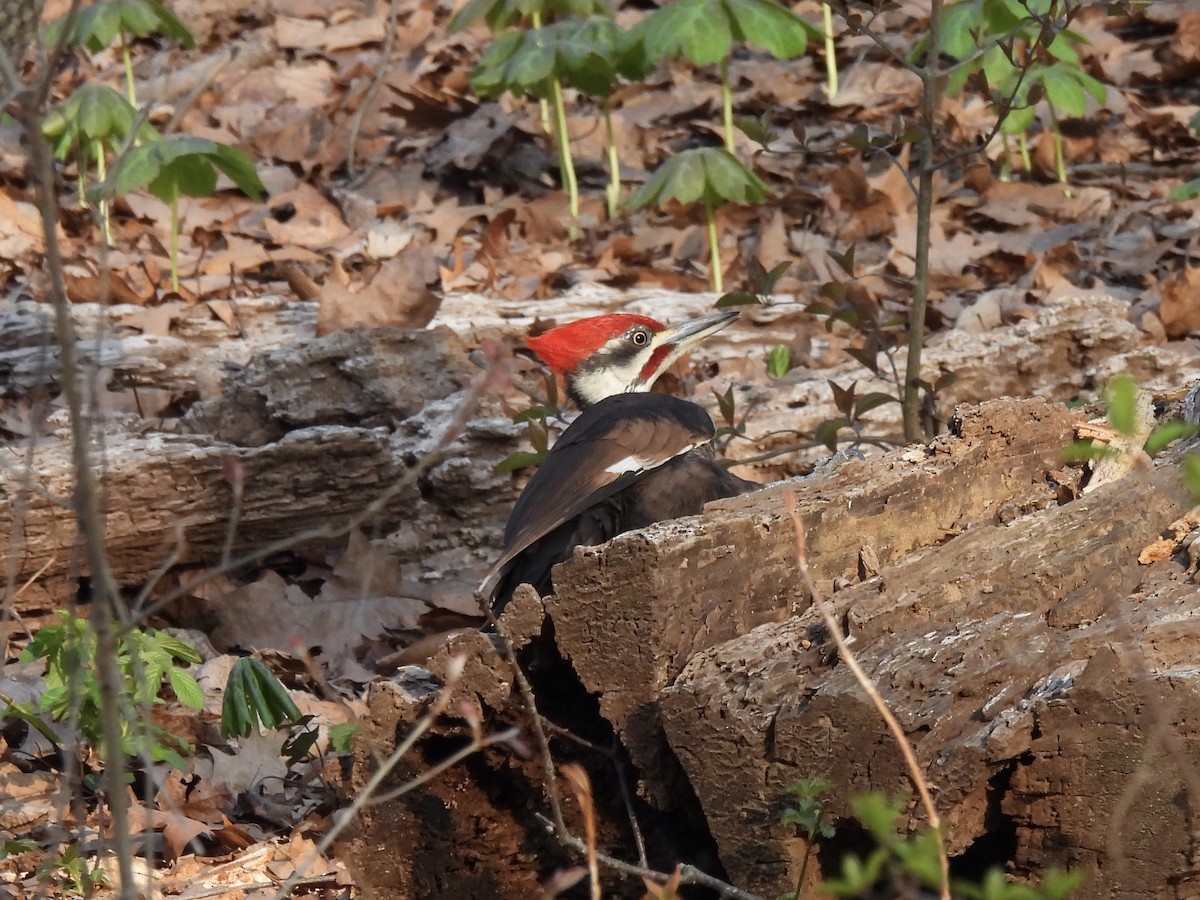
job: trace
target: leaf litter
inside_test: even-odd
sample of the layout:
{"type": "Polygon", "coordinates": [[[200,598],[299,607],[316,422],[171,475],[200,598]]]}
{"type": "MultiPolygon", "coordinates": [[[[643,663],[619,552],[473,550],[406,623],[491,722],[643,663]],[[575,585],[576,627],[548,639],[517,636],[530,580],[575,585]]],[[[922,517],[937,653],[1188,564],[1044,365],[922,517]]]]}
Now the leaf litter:
{"type": "MultiPolygon", "coordinates": [[[[196,33],[200,47],[190,53],[139,43],[134,54],[142,95],[170,105],[198,87],[196,103],[183,112],[182,131],[242,146],[254,155],[272,195],[262,204],[228,191],[180,201],[182,290],[169,295],[167,206],[143,192],[116,203],[115,250],[102,255],[88,214],[68,207],[61,226],[72,302],[126,302],[125,327],[159,338],[178,337],[197,309],[236,332],[235,301],[247,296],[294,296],[293,284],[310,284],[321,333],[361,324],[423,327],[446,292],[476,290],[532,304],[578,281],[702,291],[708,282],[701,224],[682,210],[643,211],[609,223],[602,212],[602,130],[597,108],[582,100],[569,104],[569,128],[579,157],[588,239],[569,242],[556,168],[533,103],[473,98],[465,76],[487,43],[481,27],[449,35],[450,4],[436,0],[398,0],[399,29],[392,61],[381,60],[387,7],[348,0],[290,0],[269,4],[182,0],[172,8],[196,33]],[[347,176],[350,128],[362,112],[354,153],[364,171],[347,176]],[[368,109],[367,86],[381,67],[385,76],[368,109]]],[[[1053,161],[1045,130],[1033,140],[1034,173],[1004,182],[979,165],[952,166],[939,173],[930,286],[946,320],[978,334],[1025,316],[1056,295],[1086,288],[1140,301],[1140,327],[1166,341],[1200,333],[1200,279],[1192,262],[1200,205],[1168,198],[1171,188],[1200,172],[1200,148],[1187,126],[1199,108],[1176,89],[1196,61],[1197,14],[1152,3],[1127,24],[1086,8],[1073,26],[1087,39],[1085,66],[1111,86],[1108,102],[1068,134],[1065,150],[1073,189],[1044,181],[1053,161]]],[[[901,175],[909,146],[874,155],[848,151],[843,141],[858,127],[889,134],[916,112],[919,86],[862,38],[845,39],[852,58],[837,97],[826,99],[814,56],[786,63],[749,53],[730,66],[736,111],[766,120],[769,135],[764,147],[739,134],[739,147],[773,182],[776,196],[757,206],[721,210],[730,283],[744,280],[750,258],[765,268],[795,258],[776,291],[809,299],[838,273],[827,254],[854,246],[865,274],[864,291],[876,303],[903,310],[915,243],[914,196],[901,175]]],[[[171,869],[157,873],[156,890],[181,896],[268,895],[316,850],[307,830],[336,801],[319,756],[290,768],[282,762],[280,734],[227,744],[216,734],[220,688],[234,656],[223,654],[203,663],[206,706],[199,714],[173,704],[155,714],[197,741],[186,772],[156,771],[157,795],[134,802],[134,822],[159,835],[171,869]]],[[[217,578],[200,598],[214,610],[236,606],[239,615],[216,622],[210,633],[219,650],[282,650],[353,694],[382,658],[415,638],[432,608],[427,590],[399,591],[405,575],[381,544],[356,533],[342,555],[300,554],[246,582],[217,578]]],[[[720,92],[711,74],[673,63],[638,88],[618,88],[612,108],[625,176],[634,187],[663,159],[687,142],[713,140],[720,92]]],[[[24,154],[12,131],[0,133],[0,274],[44,299],[41,236],[32,196],[19,179],[24,154]]],[[[9,789],[0,810],[0,837],[29,835],[55,821],[96,829],[102,809],[80,823],[58,807],[59,775],[16,768],[9,758],[23,744],[6,730],[0,740],[0,776],[9,789]]],[[[944,98],[945,142],[965,149],[991,129],[992,113],[967,93],[944,98]]],[[[24,889],[43,886],[31,874],[45,854],[38,849],[0,859],[0,876],[24,889]]],[[[58,80],[59,98],[85,77],[117,83],[121,62],[109,53],[58,80]]],[[[316,701],[308,684],[292,691],[325,726],[351,720],[349,703],[316,701]]],[[[333,887],[350,883],[337,864],[321,859],[307,876],[333,887]]],[[[898,30],[922,19],[920,4],[908,3],[885,18],[898,30]]],[[[0,405],[1,421],[28,432],[27,411],[0,405]]],[[[147,409],[155,416],[178,398],[168,394],[147,409]]],[[[987,150],[994,164],[1006,153],[999,140],[987,150]]],[[[798,10],[816,21],[817,5],[806,0],[798,10]]]]}

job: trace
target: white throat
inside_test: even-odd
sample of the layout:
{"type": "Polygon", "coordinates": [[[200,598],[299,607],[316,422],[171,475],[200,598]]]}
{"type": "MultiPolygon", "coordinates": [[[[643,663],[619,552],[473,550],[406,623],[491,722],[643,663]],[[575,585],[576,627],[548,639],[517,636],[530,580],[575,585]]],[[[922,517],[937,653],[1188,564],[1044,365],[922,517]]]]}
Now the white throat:
{"type": "Polygon", "coordinates": [[[570,380],[578,402],[586,406],[595,404],[606,397],[624,393],[629,393],[649,390],[651,385],[640,380],[640,369],[637,361],[626,367],[618,367],[608,366],[594,370],[578,373],[570,380]]]}

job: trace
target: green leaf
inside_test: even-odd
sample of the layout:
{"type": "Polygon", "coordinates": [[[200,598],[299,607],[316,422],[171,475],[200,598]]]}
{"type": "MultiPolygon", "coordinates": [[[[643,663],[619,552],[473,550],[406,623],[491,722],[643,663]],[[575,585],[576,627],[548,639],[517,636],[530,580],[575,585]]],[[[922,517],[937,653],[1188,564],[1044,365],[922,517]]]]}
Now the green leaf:
{"type": "Polygon", "coordinates": [[[806,777],[795,780],[783,790],[790,795],[801,798],[812,799],[829,792],[834,788],[833,783],[825,779],[817,777],[806,777]]]}
{"type": "Polygon", "coordinates": [[[351,752],[351,741],[358,728],[357,724],[353,722],[347,722],[330,726],[329,731],[330,742],[336,753],[347,754],[351,752]]]}
{"type": "Polygon", "coordinates": [[[1133,378],[1127,375],[1119,375],[1111,382],[1107,391],[1107,418],[1114,429],[1125,435],[1133,435],[1137,430],[1137,412],[1138,388],[1133,378]]]}
{"type": "MultiPolygon", "coordinates": [[[[311,727],[292,735],[282,746],[281,752],[291,766],[304,759],[315,744],[320,735],[319,728],[311,727]]],[[[311,715],[304,718],[311,721],[311,715]]]]}
{"type": "Polygon", "coordinates": [[[1200,196],[1200,177],[1176,186],[1171,190],[1169,196],[1171,200],[1178,201],[1185,201],[1194,199],[1200,196]]]}
{"type": "Polygon", "coordinates": [[[868,412],[872,410],[890,403],[900,403],[901,401],[892,395],[880,392],[871,392],[858,399],[854,409],[854,416],[856,419],[868,412]]]}
{"type": "Polygon", "coordinates": [[[1144,449],[1146,453],[1153,455],[1159,452],[1171,443],[1177,440],[1194,436],[1198,430],[1198,426],[1179,420],[1173,420],[1164,423],[1153,430],[1145,443],[1144,449]]]}
{"type": "MultiPolygon", "coordinates": [[[[119,34],[135,37],[145,37],[158,34],[177,42],[187,49],[195,47],[194,36],[176,15],[152,0],[103,0],[78,10],[67,43],[84,46],[95,54],[110,46],[119,34]]],[[[51,23],[47,30],[47,42],[52,45],[57,43],[67,21],[65,17],[51,23]]]]}
{"type": "Polygon", "coordinates": [[[762,180],[724,148],[703,148],[698,151],[704,165],[706,182],[706,198],[713,206],[720,205],[721,200],[744,204],[759,203],[767,196],[769,190],[762,180]]]}
{"type": "Polygon", "coordinates": [[[525,468],[539,465],[544,459],[544,454],[535,453],[526,451],[517,451],[512,454],[494,466],[493,471],[497,474],[518,471],[525,468]]]}
{"type": "Polygon", "coordinates": [[[245,737],[252,733],[260,721],[264,728],[270,729],[282,724],[295,722],[301,718],[300,712],[284,687],[264,663],[251,657],[243,657],[235,663],[227,680],[223,703],[221,733],[225,736],[245,737]]]}
{"type": "Polygon", "coordinates": [[[184,705],[193,709],[202,709],[204,701],[203,694],[195,678],[183,670],[177,667],[172,667],[167,673],[172,688],[178,700],[184,705]]]}
{"type": "Polygon", "coordinates": [[[767,363],[767,371],[770,376],[777,379],[784,377],[791,370],[791,352],[788,346],[781,344],[773,346],[768,354],[767,363]]]}
{"type": "Polygon", "coordinates": [[[191,663],[200,663],[202,659],[198,651],[190,644],[162,631],[157,631],[153,633],[154,644],[175,659],[191,663]]]}
{"type": "Polygon", "coordinates": [[[689,205],[701,199],[710,206],[717,206],[729,201],[740,203],[758,203],[766,197],[767,189],[766,184],[725,149],[709,147],[685,150],[668,159],[654,171],[643,186],[626,201],[630,209],[638,209],[650,205],[661,206],[672,200],[689,205]]]}
{"type": "Polygon", "coordinates": [[[855,816],[881,845],[892,846],[898,841],[897,823],[906,802],[901,798],[890,800],[880,792],[869,792],[851,798],[849,802],[855,816]]]}
{"type": "Polygon", "coordinates": [[[1085,462],[1114,457],[1116,452],[1102,445],[1098,445],[1089,440],[1075,440],[1060,452],[1060,459],[1064,462],[1085,462]]]}
{"type": "Polygon", "coordinates": [[[512,32],[504,35],[494,43],[471,71],[470,82],[473,90],[482,97],[496,96],[507,91],[519,94],[527,92],[540,97],[548,96],[550,89],[550,79],[554,71],[555,56],[552,50],[540,44],[538,39],[541,29],[529,32],[512,32]]]}
{"type": "Polygon", "coordinates": [[[7,840],[0,844],[0,860],[11,855],[19,855],[37,849],[38,845],[36,841],[26,838],[7,840]]]}
{"type": "Polygon", "coordinates": [[[1081,83],[1074,77],[1075,71],[1060,64],[1056,64],[1046,70],[1040,79],[1045,88],[1047,101],[1058,115],[1077,118],[1083,116],[1087,110],[1087,98],[1081,83]]]}
{"type": "MultiPolygon", "coordinates": [[[[126,142],[139,118],[137,111],[122,94],[103,84],[86,84],[77,89],[58,107],[49,113],[43,123],[43,133],[54,142],[55,156],[60,159],[66,158],[72,150],[88,143],[100,141],[111,150],[116,151],[126,142]]],[[[158,138],[157,132],[147,123],[142,123],[138,130],[139,137],[145,140],[158,138]]]]}
{"type": "Polygon", "coordinates": [[[472,0],[450,19],[449,30],[453,32],[463,29],[482,19],[486,21],[493,33],[523,21],[530,21],[536,13],[546,23],[553,15],[562,18],[583,18],[594,15],[612,16],[612,10],[604,0],[472,0]]]}
{"type": "Polygon", "coordinates": [[[174,135],[135,147],[126,157],[113,179],[113,189],[116,194],[123,194],[147,186],[156,196],[168,202],[178,196],[209,196],[215,191],[218,171],[224,172],[239,189],[255,199],[265,196],[265,190],[249,157],[242,151],[207,139],[183,135],[174,135]]]}
{"type": "Polygon", "coordinates": [[[787,8],[771,0],[724,0],[722,5],[731,22],[735,39],[746,44],[766,50],[778,59],[790,59],[805,54],[810,41],[819,42],[824,41],[824,35],[819,29],[787,8]]]}
{"type": "Polygon", "coordinates": [[[740,292],[730,292],[725,294],[716,301],[713,308],[720,309],[750,305],[761,305],[762,301],[758,295],[748,292],[742,291],[740,292]]]}
{"type": "Polygon", "coordinates": [[[1006,134],[1013,135],[1022,134],[1028,131],[1036,117],[1036,109],[1033,105],[1025,107],[1015,107],[1011,109],[1002,124],[1002,131],[1006,134]]]}
{"type": "Polygon", "coordinates": [[[697,65],[711,65],[727,58],[731,52],[734,38],[728,17],[722,14],[721,0],[675,0],[647,16],[631,29],[631,37],[642,44],[647,58],[656,62],[665,57],[682,56],[697,65]]]}
{"type": "Polygon", "coordinates": [[[1194,501],[1200,502],[1200,454],[1189,452],[1184,455],[1181,462],[1184,474],[1185,483],[1191,496],[1194,501]]]}
{"type": "Polygon", "coordinates": [[[836,452],[838,443],[838,435],[842,429],[850,427],[850,422],[844,416],[822,421],[814,431],[814,439],[827,447],[831,452],[836,452]]]}
{"type": "Polygon", "coordinates": [[[777,58],[785,59],[803,55],[809,42],[823,40],[821,31],[774,0],[675,0],[647,16],[631,30],[631,36],[643,46],[648,60],[657,61],[665,57],[682,56],[696,65],[712,65],[729,57],[734,41],[765,49],[777,58]]]}

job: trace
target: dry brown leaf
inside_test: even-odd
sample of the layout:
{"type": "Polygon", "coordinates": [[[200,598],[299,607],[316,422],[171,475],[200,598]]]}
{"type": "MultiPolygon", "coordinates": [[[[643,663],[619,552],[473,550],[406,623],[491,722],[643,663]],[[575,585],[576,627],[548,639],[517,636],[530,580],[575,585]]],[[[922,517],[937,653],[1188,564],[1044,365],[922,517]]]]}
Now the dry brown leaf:
{"type": "Polygon", "coordinates": [[[286,731],[272,730],[267,732],[254,732],[249,736],[238,741],[233,753],[226,753],[214,747],[208,748],[213,760],[212,784],[214,788],[227,790],[234,797],[240,796],[264,779],[282,780],[287,774],[287,767],[281,755],[283,744],[287,738],[286,731]]]}
{"type": "Polygon", "coordinates": [[[351,234],[337,207],[315,188],[308,184],[302,184],[296,190],[273,197],[270,201],[271,215],[262,220],[261,227],[273,242],[281,244],[296,244],[312,249],[327,248],[347,239],[351,234]]]}
{"type": "Polygon", "coordinates": [[[332,26],[324,16],[316,18],[296,18],[288,16],[277,16],[273,24],[272,33],[281,49],[329,52],[353,48],[368,44],[382,42],[385,36],[387,21],[386,8],[381,8],[377,15],[369,18],[354,18],[332,26]]]}
{"type": "Polygon", "coordinates": [[[15,201],[0,190],[0,222],[5,223],[0,231],[0,259],[17,259],[30,252],[41,253],[43,244],[41,222],[35,206],[31,203],[15,201]]]}
{"type": "Polygon", "coordinates": [[[401,254],[382,263],[371,282],[356,290],[331,283],[324,285],[320,295],[316,334],[323,335],[354,326],[379,327],[423,328],[433,318],[441,300],[428,286],[437,276],[428,267],[431,262],[427,240],[413,241],[401,254]]]}
{"type": "Polygon", "coordinates": [[[1168,337],[1179,338],[1200,330],[1200,267],[1185,267],[1182,272],[1169,277],[1163,281],[1160,287],[1160,296],[1159,317],[1168,337]]]}
{"type": "Polygon", "coordinates": [[[212,837],[212,831],[206,823],[191,818],[183,814],[145,807],[135,803],[128,810],[128,827],[132,832],[153,831],[162,830],[165,857],[172,861],[183,855],[192,841],[201,836],[212,837]]]}
{"type": "Polygon", "coordinates": [[[30,773],[21,772],[11,763],[0,761],[0,782],[5,786],[0,795],[0,830],[14,832],[33,827],[36,823],[49,821],[56,811],[56,802],[61,786],[60,779],[51,773],[35,771],[30,773]]]}
{"type": "Polygon", "coordinates": [[[755,257],[758,263],[765,269],[769,271],[779,263],[788,260],[787,236],[783,213],[780,208],[767,213],[764,223],[760,227],[755,257]]]}

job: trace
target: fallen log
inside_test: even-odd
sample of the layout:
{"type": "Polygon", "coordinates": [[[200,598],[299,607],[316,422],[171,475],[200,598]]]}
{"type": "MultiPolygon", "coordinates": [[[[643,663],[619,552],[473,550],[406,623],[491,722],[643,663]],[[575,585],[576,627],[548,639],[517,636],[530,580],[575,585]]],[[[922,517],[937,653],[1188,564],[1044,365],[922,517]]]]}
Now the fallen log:
{"type": "MultiPolygon", "coordinates": [[[[1191,505],[1174,457],[1149,473],[1130,476],[1079,500],[1032,513],[1010,522],[979,526],[925,553],[915,554],[830,598],[853,642],[852,649],[907,732],[943,817],[948,849],[957,856],[983,845],[1019,876],[1051,866],[1082,869],[1089,875],[1088,897],[1138,897],[1193,879],[1191,810],[1200,799],[1192,766],[1200,726],[1200,680],[1192,663],[1200,646],[1200,596],[1181,565],[1169,559],[1143,568],[1137,553],[1191,505]]],[[[783,623],[770,624],[696,654],[660,698],[664,731],[707,815],[725,864],[735,879],[767,893],[794,887],[804,840],[777,823],[785,786],[799,777],[826,777],[836,785],[830,806],[835,817],[846,815],[846,797],[868,790],[905,793],[909,787],[899,752],[847,667],[839,664],[816,610],[808,609],[783,623]]]]}
{"type": "MultiPolygon", "coordinates": [[[[106,544],[114,573],[122,585],[138,585],[164,565],[213,564],[221,558],[231,521],[236,518],[232,547],[236,554],[301,535],[310,529],[339,530],[378,498],[390,495],[366,526],[400,532],[393,544],[414,567],[445,567],[439,552],[454,550],[457,568],[484,567],[516,491],[511,476],[493,474],[493,466],[517,447],[517,428],[492,410],[474,417],[420,480],[409,480],[410,470],[435,449],[466,395],[464,388],[476,371],[451,331],[441,329],[424,332],[343,332],[296,347],[267,351],[225,381],[222,395],[194,405],[182,425],[200,433],[169,433],[108,427],[94,459],[105,501],[106,544]],[[235,503],[234,479],[242,482],[241,504],[235,503]]],[[[11,451],[0,470],[0,532],[0,571],[12,573],[17,586],[35,575],[46,585],[89,572],[76,547],[77,530],[70,498],[75,485],[70,443],[65,431],[11,451]]],[[[16,596],[16,610],[40,609],[63,589],[27,591],[16,596]]]]}

